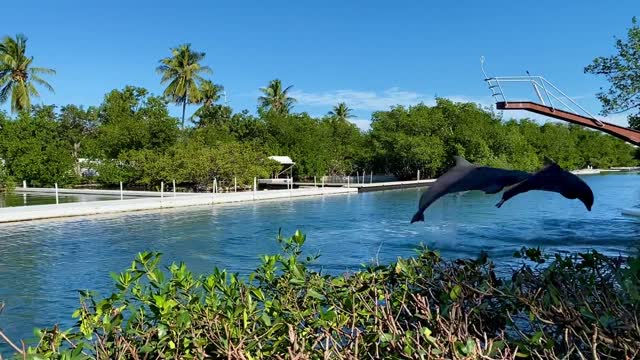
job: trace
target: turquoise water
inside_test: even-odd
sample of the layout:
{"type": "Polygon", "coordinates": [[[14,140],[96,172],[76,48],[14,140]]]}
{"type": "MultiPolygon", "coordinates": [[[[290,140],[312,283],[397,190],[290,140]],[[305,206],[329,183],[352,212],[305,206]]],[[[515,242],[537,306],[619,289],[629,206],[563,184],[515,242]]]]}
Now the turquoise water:
{"type": "Polygon", "coordinates": [[[423,189],[413,189],[279,201],[237,204],[203,208],[46,222],[24,223],[0,226],[0,299],[6,306],[0,317],[0,327],[14,339],[31,337],[33,328],[59,323],[64,327],[74,324],[70,316],[78,304],[77,289],[96,289],[103,295],[112,289],[109,271],[119,271],[129,266],[136,253],[145,249],[163,252],[165,263],[183,260],[195,272],[208,272],[215,266],[246,273],[258,264],[258,255],[278,251],[274,239],[280,226],[287,235],[299,228],[308,235],[307,250],[321,252],[318,266],[331,273],[359,268],[360,264],[376,260],[386,263],[400,256],[411,256],[420,242],[439,250],[446,257],[473,257],[484,249],[503,266],[512,266],[512,252],[523,246],[541,246],[550,251],[574,251],[592,248],[613,255],[629,253],[640,236],[640,218],[622,217],[620,209],[640,204],[640,176],[635,174],[584,177],[594,190],[596,198],[592,212],[587,212],[580,202],[567,200],[556,194],[539,192],[528,193],[511,200],[500,209],[494,207],[500,196],[470,192],[460,196],[447,196],[426,211],[426,223],[408,224],[423,189]]]}
{"type": "MultiPolygon", "coordinates": [[[[5,207],[28,206],[36,205],[53,204],[57,202],[54,194],[33,193],[4,193],[0,193],[0,208],[5,207]]],[[[99,195],[82,195],[60,194],[59,197],[59,203],[84,202],[91,201],[112,200],[119,199],[119,197],[99,195]]]]}

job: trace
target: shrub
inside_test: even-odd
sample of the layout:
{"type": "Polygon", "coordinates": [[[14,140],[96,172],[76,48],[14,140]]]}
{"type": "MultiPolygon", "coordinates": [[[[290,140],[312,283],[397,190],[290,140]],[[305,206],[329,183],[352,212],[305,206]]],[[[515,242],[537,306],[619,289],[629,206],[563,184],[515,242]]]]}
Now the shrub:
{"type": "Polygon", "coordinates": [[[317,256],[303,256],[304,235],[297,231],[291,238],[277,237],[284,251],[277,255],[264,255],[258,269],[246,278],[218,269],[207,275],[196,276],[183,264],[172,264],[163,271],[160,267],[160,254],[140,253],[127,271],[113,275],[117,291],[102,300],[90,292],[81,292],[81,306],[73,315],[79,320],[75,327],[63,333],[56,328],[41,330],[38,346],[26,350],[25,358],[70,359],[96,358],[101,359],[211,358],[216,359],[345,359],[368,358],[415,359],[614,358],[634,358],[640,352],[640,333],[638,319],[640,259],[609,258],[596,252],[546,258],[538,249],[524,249],[516,254],[524,258],[522,266],[514,271],[510,279],[499,279],[486,255],[470,260],[445,261],[434,251],[422,248],[414,258],[400,259],[390,266],[369,266],[356,273],[334,276],[322,274],[310,268],[317,256]]]}

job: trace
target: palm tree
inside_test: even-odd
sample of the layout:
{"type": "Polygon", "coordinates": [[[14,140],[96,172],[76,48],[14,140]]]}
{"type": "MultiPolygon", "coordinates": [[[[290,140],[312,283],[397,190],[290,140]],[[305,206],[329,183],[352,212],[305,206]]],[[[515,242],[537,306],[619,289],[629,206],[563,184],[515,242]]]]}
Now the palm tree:
{"type": "Polygon", "coordinates": [[[353,117],[352,113],[352,109],[350,109],[343,101],[336,106],[334,106],[332,111],[329,111],[328,115],[329,115],[341,121],[346,121],[350,118],[353,117]]]}
{"type": "Polygon", "coordinates": [[[184,44],[172,49],[171,48],[172,56],[160,60],[161,65],[156,68],[157,72],[162,74],[161,83],[169,83],[163,94],[177,104],[182,104],[182,127],[184,128],[185,113],[187,103],[197,103],[201,95],[198,85],[205,80],[200,75],[213,72],[208,66],[204,66],[199,63],[205,58],[205,53],[192,50],[190,44],[184,44]]]}
{"type": "Polygon", "coordinates": [[[200,90],[200,97],[199,102],[203,107],[207,107],[211,106],[220,99],[221,95],[225,88],[221,85],[215,84],[210,80],[205,80],[201,82],[199,92],[200,90]]]}
{"type": "Polygon", "coordinates": [[[275,79],[270,82],[268,86],[264,88],[260,88],[260,90],[264,95],[258,98],[261,107],[267,109],[274,111],[281,114],[285,114],[289,112],[296,100],[293,98],[288,96],[288,94],[293,85],[287,87],[283,89],[282,83],[279,79],[275,79]]]}
{"type": "Polygon", "coordinates": [[[27,38],[22,34],[17,34],[14,39],[8,36],[4,37],[0,45],[0,103],[5,102],[11,94],[11,111],[15,113],[24,110],[28,110],[31,106],[31,96],[36,97],[40,97],[35,84],[45,87],[49,91],[53,92],[52,86],[38,75],[45,74],[55,74],[55,71],[51,69],[31,66],[34,58],[26,56],[26,46],[27,38]]]}
{"type": "Polygon", "coordinates": [[[215,84],[210,80],[203,80],[200,85],[199,91],[200,95],[198,102],[202,106],[197,110],[196,110],[193,117],[199,116],[208,108],[212,106],[219,100],[224,89],[222,85],[215,84]]]}

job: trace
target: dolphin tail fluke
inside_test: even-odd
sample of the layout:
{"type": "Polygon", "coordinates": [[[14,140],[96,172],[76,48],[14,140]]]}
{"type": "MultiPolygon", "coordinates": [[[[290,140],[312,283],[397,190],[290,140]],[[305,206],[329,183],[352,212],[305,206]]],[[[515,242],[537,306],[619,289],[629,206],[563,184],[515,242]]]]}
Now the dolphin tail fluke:
{"type": "Polygon", "coordinates": [[[424,213],[419,211],[412,217],[411,223],[417,222],[420,221],[424,221],[424,213]]]}

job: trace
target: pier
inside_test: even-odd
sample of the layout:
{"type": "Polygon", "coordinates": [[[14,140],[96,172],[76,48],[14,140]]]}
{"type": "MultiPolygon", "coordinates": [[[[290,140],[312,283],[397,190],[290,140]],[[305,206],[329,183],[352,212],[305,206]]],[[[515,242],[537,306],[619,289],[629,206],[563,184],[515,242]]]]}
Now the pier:
{"type": "MultiPolygon", "coordinates": [[[[357,188],[301,188],[288,190],[253,191],[226,193],[176,193],[175,197],[173,193],[165,193],[160,196],[119,200],[112,200],[43,205],[0,208],[0,223],[4,223],[35,220],[118,213],[183,207],[200,206],[237,202],[247,202],[282,199],[307,197],[316,196],[345,195],[358,192],[357,188]]],[[[84,193],[91,191],[91,194],[106,195],[100,190],[80,190],[84,193]]],[[[40,189],[41,192],[51,192],[50,189],[40,189]]],[[[68,192],[77,194],[79,190],[71,190],[68,192]]],[[[32,192],[37,189],[25,189],[32,192]]]]}
{"type": "Polygon", "coordinates": [[[33,188],[24,187],[16,188],[14,192],[25,194],[39,193],[43,194],[94,195],[121,197],[120,199],[69,203],[12,207],[0,208],[0,223],[6,223],[23,221],[119,213],[196,206],[202,206],[236,202],[245,202],[330,195],[336,195],[410,188],[426,187],[437,181],[434,179],[346,184],[344,183],[325,183],[293,182],[293,189],[283,189],[260,191],[252,191],[217,193],[198,193],[116,190],[77,189],[33,188]]]}
{"type": "MultiPolygon", "coordinates": [[[[427,187],[435,182],[437,179],[425,179],[423,180],[414,180],[400,181],[382,182],[360,183],[352,183],[348,184],[342,183],[325,183],[324,188],[346,188],[357,189],[358,192],[380,191],[409,188],[427,187]]],[[[322,184],[306,182],[293,182],[294,187],[303,188],[315,188],[313,187],[321,188],[322,184]]]]}

